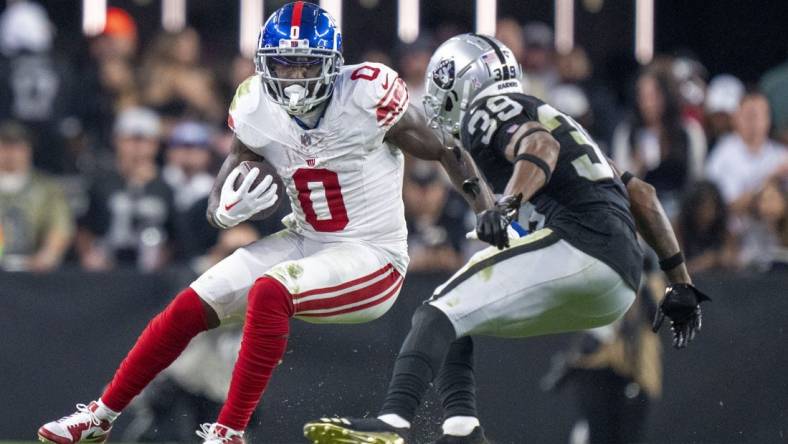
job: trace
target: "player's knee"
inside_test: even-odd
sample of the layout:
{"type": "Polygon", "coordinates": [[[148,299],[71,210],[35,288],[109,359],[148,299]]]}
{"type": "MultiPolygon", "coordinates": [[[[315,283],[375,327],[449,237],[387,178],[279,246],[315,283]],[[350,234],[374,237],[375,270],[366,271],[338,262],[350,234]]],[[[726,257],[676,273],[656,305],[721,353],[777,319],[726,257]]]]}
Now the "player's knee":
{"type": "Polygon", "coordinates": [[[439,368],[450,345],[456,338],[455,330],[447,315],[432,305],[424,304],[417,309],[413,316],[411,329],[400,350],[400,356],[418,355],[425,359],[432,370],[432,374],[436,375],[439,368]]]}
{"type": "MultiPolygon", "coordinates": [[[[302,274],[302,267],[295,261],[284,261],[284,262],[277,264],[267,271],[265,276],[259,279],[254,283],[256,284],[261,281],[272,279],[277,283],[283,285],[286,290],[290,292],[290,289],[298,288],[298,279],[302,274]]],[[[263,285],[267,285],[264,281],[263,285]]]]}
{"type": "Polygon", "coordinates": [[[415,312],[412,318],[412,331],[421,331],[437,333],[440,332],[450,332],[454,335],[454,328],[449,319],[448,316],[435,306],[428,304],[422,304],[415,312]]]}
{"type": "Polygon", "coordinates": [[[599,302],[604,314],[597,316],[591,321],[593,325],[584,328],[595,328],[605,326],[617,321],[623,317],[630,308],[634,302],[636,294],[633,290],[626,290],[613,293],[609,293],[604,299],[599,302]]]}
{"type": "Polygon", "coordinates": [[[455,352],[459,356],[472,356],[474,351],[474,346],[472,338],[469,336],[465,336],[454,341],[451,346],[451,350],[455,352]]]}
{"type": "Polygon", "coordinates": [[[184,330],[193,331],[201,331],[215,327],[218,323],[218,318],[215,313],[199,296],[192,288],[187,288],[181,291],[163,312],[163,316],[170,320],[179,326],[184,330]],[[216,325],[211,325],[211,319],[208,315],[206,307],[210,309],[216,321],[216,325]]]}
{"type": "Polygon", "coordinates": [[[263,319],[265,323],[287,321],[293,314],[292,296],[284,286],[275,279],[268,276],[264,276],[255,282],[249,292],[248,298],[247,321],[251,317],[263,319]]]}
{"type": "Polygon", "coordinates": [[[201,297],[200,300],[203,310],[206,325],[207,329],[211,329],[215,328],[219,326],[221,322],[219,318],[218,314],[214,308],[203,299],[201,297]]]}

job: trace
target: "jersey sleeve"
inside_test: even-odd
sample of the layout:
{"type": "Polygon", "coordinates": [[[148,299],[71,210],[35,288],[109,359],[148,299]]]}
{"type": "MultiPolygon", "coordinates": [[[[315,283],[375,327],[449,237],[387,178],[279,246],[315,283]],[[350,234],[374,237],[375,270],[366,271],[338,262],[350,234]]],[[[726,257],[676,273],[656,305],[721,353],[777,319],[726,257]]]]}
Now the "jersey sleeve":
{"type": "Polygon", "coordinates": [[[496,132],[491,142],[490,147],[499,153],[500,155],[505,156],[506,147],[514,140],[516,144],[518,139],[522,138],[527,130],[523,126],[525,123],[533,121],[525,115],[521,114],[510,120],[502,123],[500,128],[496,132]]]}
{"type": "Polygon", "coordinates": [[[354,101],[371,122],[373,118],[375,125],[385,131],[399,121],[406,111],[409,104],[409,99],[406,84],[399,76],[397,72],[385,65],[377,63],[367,62],[354,67],[347,80],[353,83],[354,101]]]}

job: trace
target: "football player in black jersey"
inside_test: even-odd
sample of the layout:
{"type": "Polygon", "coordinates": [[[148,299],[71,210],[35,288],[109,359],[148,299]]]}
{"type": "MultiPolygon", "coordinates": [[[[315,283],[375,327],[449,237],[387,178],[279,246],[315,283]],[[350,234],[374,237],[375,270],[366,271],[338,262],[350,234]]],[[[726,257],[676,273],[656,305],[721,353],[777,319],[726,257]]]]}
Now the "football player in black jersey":
{"type": "Polygon", "coordinates": [[[606,325],[622,316],[634,300],[643,262],[635,228],[657,253],[670,281],[654,324],[655,332],[666,315],[671,320],[675,347],[684,348],[701,327],[700,301],[708,299],[691,284],[676,238],[651,186],[628,174],[620,175],[583,128],[568,116],[536,98],[522,93],[521,68],[509,49],[491,37],[464,33],[445,42],[434,54],[427,69],[425,108],[431,125],[443,135],[447,147],[458,143],[472,156],[485,178],[465,183],[471,192],[487,186],[502,196],[495,205],[477,215],[476,235],[493,246],[478,253],[414,313],[412,327],[401,349],[380,415],[371,419],[333,418],[306,423],[304,433],[314,443],[363,443],[394,444],[407,442],[410,425],[422,395],[434,378],[444,407],[443,435],[437,443],[487,443],[476,414],[471,335],[526,337],[589,329],[606,325]],[[521,238],[511,225],[520,215],[517,227],[526,226],[532,231],[521,238]]]}

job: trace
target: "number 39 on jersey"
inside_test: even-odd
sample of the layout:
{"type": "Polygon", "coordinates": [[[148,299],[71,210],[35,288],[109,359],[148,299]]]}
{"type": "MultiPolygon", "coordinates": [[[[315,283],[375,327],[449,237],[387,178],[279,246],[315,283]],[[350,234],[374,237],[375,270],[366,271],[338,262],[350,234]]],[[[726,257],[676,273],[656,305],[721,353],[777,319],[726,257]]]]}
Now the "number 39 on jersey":
{"type": "Polygon", "coordinates": [[[578,176],[591,181],[609,180],[614,178],[614,172],[599,147],[588,134],[582,126],[569,116],[544,103],[534,99],[521,101],[515,99],[529,97],[524,95],[498,95],[484,99],[483,106],[477,106],[468,120],[466,129],[470,136],[484,145],[490,144],[498,129],[510,123],[521,124],[530,121],[536,121],[543,125],[559,142],[562,150],[569,149],[577,152],[571,163],[578,176]],[[476,139],[477,133],[481,133],[481,137],[476,139]]]}

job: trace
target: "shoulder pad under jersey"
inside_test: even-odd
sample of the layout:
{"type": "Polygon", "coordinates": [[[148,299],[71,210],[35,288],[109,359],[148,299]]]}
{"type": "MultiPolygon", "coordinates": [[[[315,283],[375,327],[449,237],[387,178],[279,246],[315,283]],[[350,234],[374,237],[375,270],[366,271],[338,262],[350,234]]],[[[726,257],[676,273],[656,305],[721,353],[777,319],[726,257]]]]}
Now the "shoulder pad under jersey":
{"type": "Polygon", "coordinates": [[[350,65],[343,68],[342,77],[344,93],[350,93],[352,102],[379,127],[386,129],[398,122],[408,107],[408,92],[405,83],[399,76],[396,71],[383,64],[370,62],[365,62],[357,65],[350,65]]]}
{"type": "Polygon", "coordinates": [[[230,105],[227,122],[228,126],[243,143],[249,146],[258,146],[256,132],[251,123],[252,117],[260,105],[261,100],[262,88],[261,81],[257,75],[253,75],[242,82],[238,87],[230,105]]]}

